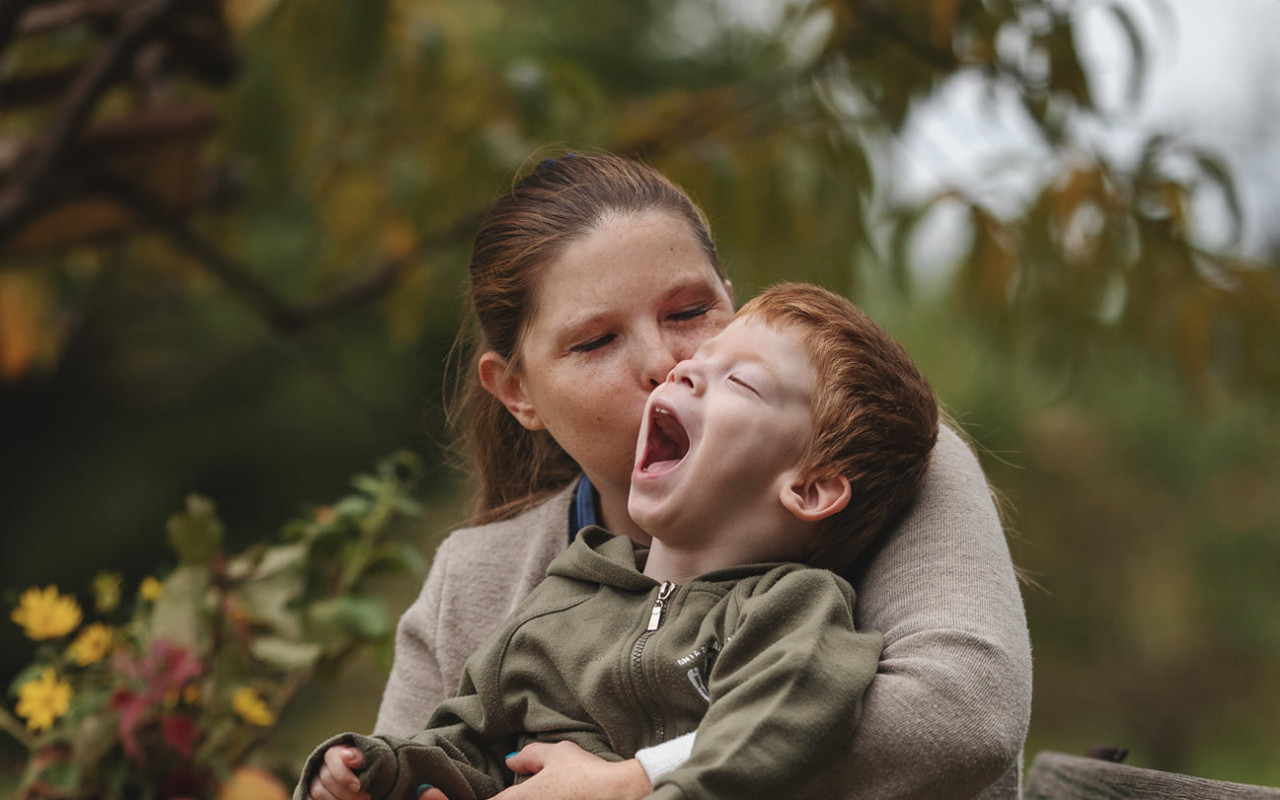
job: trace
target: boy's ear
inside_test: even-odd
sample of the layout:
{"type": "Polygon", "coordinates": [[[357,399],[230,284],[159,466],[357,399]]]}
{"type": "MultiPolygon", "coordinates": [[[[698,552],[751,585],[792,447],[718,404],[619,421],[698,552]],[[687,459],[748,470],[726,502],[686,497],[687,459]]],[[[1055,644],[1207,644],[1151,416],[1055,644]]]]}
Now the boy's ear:
{"type": "Polygon", "coordinates": [[[478,367],[481,383],[486,390],[501,402],[522,426],[530,430],[538,430],[546,428],[526,394],[518,374],[509,368],[505,360],[494,351],[487,351],[480,356],[478,367]]]}
{"type": "Polygon", "coordinates": [[[781,502],[795,517],[806,522],[815,522],[831,516],[844,509],[851,499],[851,490],[849,480],[843,475],[836,474],[814,475],[798,476],[781,490],[781,502]]]}

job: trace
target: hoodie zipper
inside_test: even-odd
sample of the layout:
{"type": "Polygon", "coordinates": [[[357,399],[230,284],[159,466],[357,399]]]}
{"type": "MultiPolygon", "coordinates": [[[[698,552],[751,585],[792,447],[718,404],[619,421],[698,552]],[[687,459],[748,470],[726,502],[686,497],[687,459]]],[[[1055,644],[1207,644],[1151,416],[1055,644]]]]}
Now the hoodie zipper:
{"type": "MultiPolygon", "coordinates": [[[[658,594],[650,612],[647,628],[636,641],[631,654],[633,686],[647,686],[642,669],[642,658],[647,641],[659,628],[663,621],[668,601],[679,586],[671,581],[663,581],[659,587],[658,594]]],[[[649,706],[649,715],[655,737],[655,743],[665,742],[665,723],[655,703],[651,702],[649,706]]]]}

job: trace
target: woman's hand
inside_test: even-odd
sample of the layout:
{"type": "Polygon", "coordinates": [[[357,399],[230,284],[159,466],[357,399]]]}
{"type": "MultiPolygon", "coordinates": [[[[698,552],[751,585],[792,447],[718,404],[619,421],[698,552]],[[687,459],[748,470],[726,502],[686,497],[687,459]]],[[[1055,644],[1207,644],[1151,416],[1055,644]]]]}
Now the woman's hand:
{"type": "MultiPolygon", "coordinates": [[[[640,763],[634,759],[618,762],[607,761],[585,751],[571,742],[560,742],[555,744],[533,743],[507,759],[507,766],[518,774],[531,776],[524,781],[499,793],[494,800],[638,800],[649,794],[651,787],[648,777],[640,763]]],[[[419,800],[441,800],[441,797],[423,797],[419,800]]]]}
{"type": "Polygon", "coordinates": [[[346,746],[333,746],[325,751],[321,769],[308,788],[308,800],[370,800],[370,794],[360,791],[360,781],[354,772],[364,766],[363,756],[358,748],[346,746]]]}

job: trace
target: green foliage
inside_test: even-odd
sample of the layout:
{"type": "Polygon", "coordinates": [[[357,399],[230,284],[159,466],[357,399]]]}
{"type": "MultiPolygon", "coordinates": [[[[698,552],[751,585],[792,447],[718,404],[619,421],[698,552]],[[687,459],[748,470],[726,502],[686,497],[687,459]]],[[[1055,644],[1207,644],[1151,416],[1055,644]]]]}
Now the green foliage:
{"type": "MultiPolygon", "coordinates": [[[[148,577],[130,608],[113,609],[65,646],[62,637],[39,644],[33,661],[16,676],[9,691],[26,726],[0,708],[0,724],[30,751],[22,795],[29,798],[167,797],[173,792],[211,798],[221,783],[252,757],[262,763],[262,748],[282,713],[315,675],[332,671],[357,651],[388,641],[393,627],[383,599],[369,593],[374,574],[391,569],[423,570],[410,546],[387,535],[394,521],[421,511],[409,493],[421,474],[417,458],[404,451],[381,462],[375,472],[354,478],[355,492],[286,525],[279,540],[259,542],[243,552],[229,556],[221,549],[222,525],[210,500],[191,495],[184,511],[170,518],[169,532],[180,563],[160,581],[148,577]]],[[[48,596],[24,595],[25,606],[56,603],[48,596]]]]}
{"type": "MultiPolygon", "coordinates": [[[[1191,771],[1203,761],[1267,778],[1250,742],[1274,741],[1275,708],[1248,713],[1277,647],[1271,636],[1274,508],[1265,498],[1277,475],[1273,407],[1280,385],[1280,281],[1274,257],[1255,263],[1236,252],[1244,199],[1220,157],[1170,135],[1153,135],[1126,159],[1096,145],[1111,116],[1080,52],[1083,15],[1097,11],[1129,51],[1126,102],[1137,101],[1158,61],[1131,3],[1042,0],[802,0],[756,9],[709,0],[512,3],[434,0],[225,3],[239,69],[232,83],[214,88],[183,77],[163,82],[162,98],[211,102],[218,128],[197,154],[214,192],[182,220],[187,236],[146,224],[125,235],[0,256],[0,530],[4,583],[65,571],[60,583],[88,578],[59,554],[72,550],[141,578],[165,542],[150,521],[193,491],[219,500],[218,512],[195,497],[169,526],[177,563],[146,623],[193,648],[213,646],[205,598],[234,584],[254,635],[244,657],[277,672],[324,670],[351,640],[385,637],[396,613],[372,600],[376,575],[418,566],[417,549],[369,536],[363,525],[399,510],[373,487],[391,485],[382,471],[317,517],[292,522],[279,540],[263,541],[280,503],[325,492],[357,462],[406,442],[435,445],[447,437],[441,394],[477,216],[520,170],[553,153],[604,148],[647,159],[689,190],[706,210],[740,299],[779,279],[815,280],[898,315],[900,329],[936,325],[909,343],[956,412],[994,453],[984,463],[1017,510],[1024,562],[1054,594],[1028,593],[1038,668],[1034,739],[1077,752],[1096,733],[1152,754],[1158,767],[1191,771]],[[987,180],[911,199],[898,192],[899,141],[913,113],[959,80],[980,83],[991,103],[1012,99],[1031,144],[978,167],[987,180]],[[1234,751],[1154,713],[1164,705],[1213,729],[1188,687],[1205,676],[1224,675],[1211,698],[1237,724],[1234,751]],[[945,251],[942,279],[924,277],[920,249],[945,251]],[[947,215],[961,223],[939,243],[930,226],[947,215]],[[1078,686],[1103,685],[1077,705],[1078,686]],[[1024,176],[1016,195],[999,181],[1024,176]]],[[[12,40],[2,54],[5,80],[75,66],[101,50],[108,34],[87,26],[12,40]]],[[[32,104],[0,112],[0,136],[44,135],[57,109],[32,104]]],[[[95,105],[94,122],[122,119],[139,106],[120,85],[95,105]]],[[[435,497],[455,489],[440,456],[422,467],[435,497]]]]}

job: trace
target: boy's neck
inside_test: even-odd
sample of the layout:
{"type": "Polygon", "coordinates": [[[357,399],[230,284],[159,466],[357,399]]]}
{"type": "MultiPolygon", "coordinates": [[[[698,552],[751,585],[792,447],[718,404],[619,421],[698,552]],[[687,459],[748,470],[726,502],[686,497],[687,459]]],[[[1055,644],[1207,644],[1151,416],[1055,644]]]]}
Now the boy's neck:
{"type": "MultiPolygon", "coordinates": [[[[812,534],[812,527],[791,518],[775,517],[763,525],[787,528],[790,535],[783,539],[787,544],[780,544],[777,537],[757,538],[748,530],[749,524],[737,523],[718,530],[700,530],[695,536],[681,537],[660,533],[652,539],[643,574],[657,580],[683,584],[712,571],[741,565],[793,561],[802,562],[808,549],[804,545],[812,534]]],[[[770,515],[761,514],[758,518],[769,519],[770,515]]]]}
{"type": "Polygon", "coordinates": [[[695,578],[706,573],[742,563],[741,559],[732,557],[734,553],[725,553],[717,549],[709,548],[699,548],[693,551],[682,551],[665,546],[661,541],[653,539],[642,573],[658,581],[669,581],[682,585],[688,583],[695,578]]]}

